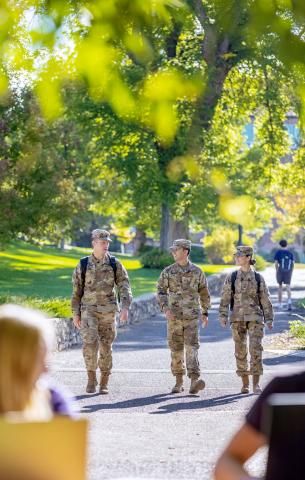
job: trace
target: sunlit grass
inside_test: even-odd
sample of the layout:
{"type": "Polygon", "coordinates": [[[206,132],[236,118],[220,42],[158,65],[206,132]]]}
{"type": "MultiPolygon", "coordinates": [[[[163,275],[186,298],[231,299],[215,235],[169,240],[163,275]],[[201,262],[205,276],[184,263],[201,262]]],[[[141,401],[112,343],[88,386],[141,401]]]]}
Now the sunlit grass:
{"type": "MultiPolygon", "coordinates": [[[[0,287],[1,295],[21,296],[48,299],[56,297],[70,298],[72,289],[71,278],[73,270],[81,257],[90,254],[91,249],[77,248],[63,251],[59,249],[50,247],[40,247],[27,244],[23,242],[16,242],[0,253],[0,287]]],[[[126,254],[115,253],[116,257],[123,263],[129,274],[134,297],[147,293],[155,292],[160,270],[156,269],[142,269],[139,259],[126,254]]],[[[207,276],[222,270],[227,266],[199,264],[207,276]]]]}

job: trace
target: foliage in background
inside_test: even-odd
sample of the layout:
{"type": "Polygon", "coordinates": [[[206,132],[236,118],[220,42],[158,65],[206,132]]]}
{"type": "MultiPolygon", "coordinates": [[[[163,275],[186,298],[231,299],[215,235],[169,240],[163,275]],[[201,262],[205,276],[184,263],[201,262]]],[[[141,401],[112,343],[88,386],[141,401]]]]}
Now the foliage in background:
{"type": "Polygon", "coordinates": [[[267,262],[266,261],[263,257],[259,255],[255,255],[255,258],[256,262],[255,267],[254,265],[255,270],[259,271],[263,271],[267,266],[267,262]]]}
{"type": "Polygon", "coordinates": [[[234,0],[167,0],[136,2],[125,0],[96,0],[72,2],[28,0],[15,3],[6,1],[1,3],[0,62],[0,101],[2,110],[0,171],[2,215],[0,222],[2,242],[21,233],[27,238],[68,237],[88,223],[88,211],[110,216],[120,230],[131,225],[155,235],[159,232],[162,250],[166,249],[174,236],[187,235],[190,222],[211,230],[217,223],[242,224],[246,230],[254,230],[269,222],[274,215],[273,198],[278,194],[299,195],[299,214],[292,212],[301,226],[304,215],[304,154],[302,144],[291,154],[283,123],[287,111],[291,109],[299,114],[301,129],[304,124],[305,87],[304,74],[305,43],[302,26],[305,16],[302,2],[234,0]],[[243,127],[250,120],[255,126],[255,144],[249,149],[243,140],[243,127]],[[282,158],[292,159],[292,169],[281,165],[282,158]],[[29,92],[34,101],[29,108],[24,91],[29,92]]]}
{"type": "Polygon", "coordinates": [[[172,255],[168,252],[164,252],[158,248],[153,248],[140,256],[140,261],[144,268],[153,268],[162,269],[168,266],[174,262],[172,255]]]}
{"type": "MultiPolygon", "coordinates": [[[[238,238],[238,233],[236,229],[234,230],[231,228],[224,226],[219,226],[213,230],[210,234],[206,235],[203,240],[204,249],[208,259],[212,263],[234,263],[234,259],[233,256],[235,252],[238,238]]],[[[254,242],[254,238],[249,237],[246,235],[244,235],[244,244],[248,245],[253,246],[254,242]]]]}
{"type": "Polygon", "coordinates": [[[300,346],[301,346],[305,347],[305,318],[302,320],[289,321],[289,330],[292,335],[300,342],[300,346]]]}
{"type": "Polygon", "coordinates": [[[22,90],[19,95],[11,95],[5,105],[0,104],[1,123],[0,134],[0,202],[2,206],[2,213],[0,217],[0,243],[7,243],[18,235],[30,239],[42,239],[47,236],[51,241],[57,242],[63,237],[69,238],[85,218],[90,194],[86,188],[79,189],[86,186],[86,163],[84,155],[85,130],[80,135],[79,125],[64,116],[58,121],[49,125],[41,115],[35,98],[28,90],[22,90]]]}
{"type": "Polygon", "coordinates": [[[49,317],[60,318],[71,318],[71,303],[69,299],[61,298],[60,297],[47,299],[43,299],[36,297],[16,296],[4,295],[0,295],[0,304],[7,303],[11,303],[21,305],[35,309],[40,310],[46,313],[49,317]]]}

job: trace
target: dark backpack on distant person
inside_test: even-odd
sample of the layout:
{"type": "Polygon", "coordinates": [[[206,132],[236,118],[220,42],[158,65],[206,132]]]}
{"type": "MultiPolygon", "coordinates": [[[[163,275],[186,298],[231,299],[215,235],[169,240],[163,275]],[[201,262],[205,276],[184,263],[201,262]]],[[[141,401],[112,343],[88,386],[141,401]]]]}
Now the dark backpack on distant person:
{"type": "MultiPolygon", "coordinates": [[[[84,290],[86,274],[88,263],[89,257],[87,256],[88,257],[83,257],[80,261],[81,270],[82,288],[82,295],[84,291],[84,290]]],[[[112,268],[114,273],[114,277],[115,283],[117,283],[116,272],[117,270],[116,257],[110,255],[110,265],[112,268]]]]}
{"type": "MultiPolygon", "coordinates": [[[[231,279],[231,297],[230,310],[233,311],[234,305],[235,286],[235,282],[237,277],[238,270],[236,270],[232,272],[231,279]]],[[[256,283],[257,283],[257,293],[259,300],[259,304],[261,308],[262,312],[263,310],[260,300],[260,289],[261,279],[260,274],[255,271],[254,271],[256,283]]]]}

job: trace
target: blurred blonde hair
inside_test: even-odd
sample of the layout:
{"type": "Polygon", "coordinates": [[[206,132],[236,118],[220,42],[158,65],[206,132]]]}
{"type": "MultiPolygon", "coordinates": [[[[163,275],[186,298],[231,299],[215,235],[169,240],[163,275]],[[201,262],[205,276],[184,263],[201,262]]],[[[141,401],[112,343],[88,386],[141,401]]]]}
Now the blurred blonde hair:
{"type": "Polygon", "coordinates": [[[15,412],[22,411],[28,403],[35,387],[35,372],[37,372],[37,361],[42,348],[50,349],[54,340],[54,334],[50,322],[42,313],[30,309],[15,305],[8,304],[0,307],[0,414],[4,414],[11,411],[15,412]]]}

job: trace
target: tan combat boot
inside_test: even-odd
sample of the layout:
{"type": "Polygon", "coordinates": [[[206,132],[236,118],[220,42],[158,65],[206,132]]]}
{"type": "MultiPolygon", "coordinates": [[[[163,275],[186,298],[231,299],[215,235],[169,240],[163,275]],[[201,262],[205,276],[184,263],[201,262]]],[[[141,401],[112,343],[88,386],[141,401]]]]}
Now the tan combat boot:
{"type": "Polygon", "coordinates": [[[176,383],[174,387],[173,387],[171,392],[174,393],[182,393],[184,391],[183,384],[183,375],[181,374],[177,375],[176,376],[176,383]]]}
{"type": "Polygon", "coordinates": [[[242,379],[242,384],[241,393],[244,394],[249,394],[249,377],[248,375],[244,375],[240,378],[242,379]]]}
{"type": "Polygon", "coordinates": [[[86,392],[89,393],[95,393],[96,389],[97,382],[96,373],[95,371],[87,371],[88,376],[88,380],[86,388],[86,392]]]}
{"type": "Polygon", "coordinates": [[[253,375],[253,393],[258,394],[260,394],[262,391],[261,386],[260,388],[259,382],[260,376],[258,375],[253,375]]]}
{"type": "Polygon", "coordinates": [[[109,374],[104,374],[102,373],[99,390],[100,395],[101,394],[107,394],[109,393],[108,384],[109,378],[109,374]]]}
{"type": "Polygon", "coordinates": [[[197,393],[205,388],[205,384],[204,380],[200,379],[196,374],[195,376],[191,376],[191,383],[189,393],[192,394],[197,394],[197,393]]]}

